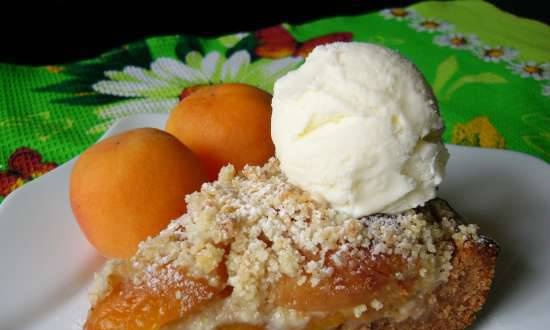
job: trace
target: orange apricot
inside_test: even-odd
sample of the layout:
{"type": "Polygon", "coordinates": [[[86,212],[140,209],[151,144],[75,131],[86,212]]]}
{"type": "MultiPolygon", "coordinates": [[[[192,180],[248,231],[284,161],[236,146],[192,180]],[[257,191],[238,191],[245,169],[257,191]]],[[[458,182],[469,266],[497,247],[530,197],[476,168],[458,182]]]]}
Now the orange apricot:
{"type": "Polygon", "coordinates": [[[270,132],[271,108],[271,95],[255,87],[243,84],[223,84],[219,85],[202,87],[184,98],[172,111],[166,125],[166,130],[175,136],[192,150],[199,158],[203,164],[209,179],[214,180],[222,166],[232,163],[238,171],[247,164],[254,165],[260,165],[266,162],[274,153],[274,147],[270,132]]]}
{"type": "Polygon", "coordinates": [[[186,211],[185,196],[199,189],[206,177],[199,161],[193,153],[177,139],[169,134],[160,130],[151,128],[141,128],[110,137],[96,144],[84,152],[77,161],[72,171],[70,181],[70,201],[73,212],[83,232],[92,245],[105,257],[126,258],[132,256],[137,249],[138,243],[149,236],[155,236],[172,220],[178,217],[186,211]]]}

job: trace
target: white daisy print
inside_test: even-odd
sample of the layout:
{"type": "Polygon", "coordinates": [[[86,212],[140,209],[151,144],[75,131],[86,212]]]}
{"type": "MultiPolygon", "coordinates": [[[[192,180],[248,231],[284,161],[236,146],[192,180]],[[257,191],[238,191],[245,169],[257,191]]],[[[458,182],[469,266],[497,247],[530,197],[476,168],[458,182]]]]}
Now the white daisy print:
{"type": "Polygon", "coordinates": [[[431,19],[420,19],[413,21],[410,25],[412,28],[420,32],[427,32],[431,33],[436,32],[443,32],[452,30],[453,26],[451,24],[438,20],[430,18],[431,19]]]}
{"type": "Polygon", "coordinates": [[[401,21],[402,20],[418,17],[418,15],[415,11],[411,9],[401,8],[389,8],[380,11],[380,14],[387,19],[393,19],[401,21]]]}
{"type": "Polygon", "coordinates": [[[120,118],[129,114],[159,112],[167,112],[177,104],[179,100],[189,94],[198,86],[231,82],[249,84],[270,92],[275,81],[284,74],[298,66],[304,60],[296,57],[288,57],[276,60],[266,59],[260,59],[252,62],[250,54],[245,50],[241,50],[234,53],[228,58],[216,51],[208,53],[204,56],[198,52],[194,51],[188,53],[185,58],[185,62],[171,58],[158,58],[147,68],[128,66],[119,71],[110,71],[104,72],[106,79],[92,85],[93,90],[101,94],[119,96],[127,99],[98,109],[98,115],[108,121],[92,129],[92,132],[100,131],[109,126],[112,119],[120,118]]]}
{"type": "Polygon", "coordinates": [[[479,39],[474,35],[466,35],[458,33],[447,34],[439,35],[434,38],[434,43],[435,43],[441,46],[445,46],[457,49],[470,49],[479,44],[479,39]]]}
{"type": "Polygon", "coordinates": [[[509,68],[515,73],[519,75],[524,78],[532,78],[536,80],[546,80],[550,79],[550,63],[539,63],[532,61],[526,61],[528,62],[510,63],[509,68]]]}
{"type": "Polygon", "coordinates": [[[509,61],[517,57],[518,53],[515,49],[499,46],[486,46],[486,45],[476,49],[476,54],[482,59],[487,62],[494,62],[509,61]]]}

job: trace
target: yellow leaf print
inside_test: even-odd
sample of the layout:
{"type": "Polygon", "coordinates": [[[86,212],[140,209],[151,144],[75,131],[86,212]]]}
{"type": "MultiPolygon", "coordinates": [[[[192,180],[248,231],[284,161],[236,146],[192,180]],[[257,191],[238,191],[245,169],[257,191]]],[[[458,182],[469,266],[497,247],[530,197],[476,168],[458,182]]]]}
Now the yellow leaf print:
{"type": "Polygon", "coordinates": [[[507,82],[506,79],[492,72],[485,72],[477,74],[467,75],[455,78],[459,68],[459,64],[455,56],[450,56],[439,64],[436,70],[436,75],[432,85],[433,90],[440,100],[449,100],[456,91],[466,85],[474,83],[477,84],[502,84],[507,82]]]}
{"type": "Polygon", "coordinates": [[[456,144],[482,147],[489,148],[505,148],[505,140],[491,123],[488,117],[484,116],[478,116],[466,123],[462,124],[456,124],[453,129],[452,139],[452,143],[456,144]]]}
{"type": "Polygon", "coordinates": [[[64,70],[64,68],[63,66],[49,65],[45,67],[46,69],[47,70],[52,73],[58,73],[64,70]]]}
{"type": "Polygon", "coordinates": [[[435,94],[438,95],[443,87],[451,78],[458,70],[458,63],[455,56],[451,56],[445,60],[437,67],[435,80],[432,86],[435,94]]]}
{"type": "Polygon", "coordinates": [[[494,84],[502,84],[507,82],[507,80],[500,76],[496,74],[489,72],[485,72],[475,75],[470,75],[464,76],[459,79],[452,84],[448,89],[445,94],[443,98],[446,100],[450,99],[451,95],[457,90],[467,84],[473,83],[494,84]]]}

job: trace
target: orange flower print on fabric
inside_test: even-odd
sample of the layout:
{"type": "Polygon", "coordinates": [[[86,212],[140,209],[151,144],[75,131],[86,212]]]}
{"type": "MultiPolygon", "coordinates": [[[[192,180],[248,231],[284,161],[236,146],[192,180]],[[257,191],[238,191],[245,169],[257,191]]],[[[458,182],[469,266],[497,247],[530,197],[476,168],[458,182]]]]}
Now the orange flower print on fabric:
{"type": "Polygon", "coordinates": [[[517,57],[518,53],[517,51],[511,48],[500,46],[484,46],[479,48],[476,52],[480,58],[487,62],[494,62],[509,61],[517,57]]]}
{"type": "Polygon", "coordinates": [[[380,13],[381,15],[387,19],[394,19],[399,21],[410,18],[414,18],[418,16],[418,15],[414,10],[406,8],[389,8],[387,9],[383,9],[380,13]]]}
{"type": "Polygon", "coordinates": [[[458,33],[450,33],[452,34],[447,34],[436,36],[434,39],[434,41],[437,45],[450,47],[456,49],[470,49],[475,46],[479,44],[478,38],[474,35],[466,35],[458,33]]]}
{"type": "Polygon", "coordinates": [[[260,30],[255,33],[255,36],[258,43],[255,49],[255,54],[261,57],[275,59],[290,56],[293,54],[297,46],[297,43],[287,30],[283,26],[279,25],[260,30]]]}
{"type": "Polygon", "coordinates": [[[479,116],[463,124],[456,124],[453,129],[452,138],[452,143],[462,145],[475,146],[487,148],[505,148],[505,140],[504,138],[491,123],[488,117],[484,116],[479,116]]]}
{"type": "Polygon", "coordinates": [[[5,197],[17,188],[21,186],[26,182],[36,178],[44,174],[57,167],[57,164],[50,162],[43,162],[41,154],[30,148],[26,147],[22,147],[15,150],[10,156],[8,160],[8,169],[5,171],[0,171],[0,196],[5,197]]]}
{"type": "Polygon", "coordinates": [[[433,19],[416,19],[409,25],[414,29],[420,32],[426,32],[431,33],[438,32],[451,31],[454,27],[450,24],[439,20],[433,19]]]}
{"type": "Polygon", "coordinates": [[[391,10],[390,8],[390,13],[395,17],[404,17],[408,16],[408,11],[402,8],[392,8],[391,10]]]}
{"type": "Polygon", "coordinates": [[[23,179],[27,180],[36,178],[46,173],[57,166],[55,163],[47,162],[46,163],[42,162],[42,158],[41,154],[34,150],[26,147],[22,147],[15,150],[10,157],[8,162],[9,169],[20,174],[23,179]]]}
{"type": "Polygon", "coordinates": [[[55,74],[62,72],[64,69],[64,67],[62,66],[50,65],[45,66],[46,70],[52,73],[56,73],[55,74]]]}
{"type": "Polygon", "coordinates": [[[519,75],[524,78],[532,78],[536,80],[550,80],[550,63],[539,63],[532,61],[525,61],[527,62],[510,63],[509,68],[515,73],[519,75]]]}
{"type": "Polygon", "coordinates": [[[19,174],[8,171],[2,171],[0,174],[0,197],[6,197],[10,193],[19,187],[23,185],[25,181],[21,178],[19,174]]]}
{"type": "Polygon", "coordinates": [[[280,25],[263,29],[256,32],[255,35],[257,42],[255,50],[256,55],[260,57],[273,59],[291,56],[301,57],[305,57],[317,46],[337,42],[350,42],[353,38],[353,34],[349,32],[338,32],[324,35],[310,39],[302,43],[296,41],[293,37],[283,26],[280,25]]]}

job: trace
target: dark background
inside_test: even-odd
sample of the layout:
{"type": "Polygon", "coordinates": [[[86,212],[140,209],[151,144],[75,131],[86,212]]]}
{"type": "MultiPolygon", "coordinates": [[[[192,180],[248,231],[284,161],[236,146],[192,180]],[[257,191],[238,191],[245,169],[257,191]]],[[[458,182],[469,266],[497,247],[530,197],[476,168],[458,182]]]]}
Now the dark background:
{"type": "MultiPolygon", "coordinates": [[[[417,1],[387,1],[365,0],[315,1],[297,0],[293,1],[261,0],[244,2],[236,0],[230,1],[187,0],[173,1],[151,0],[141,4],[136,1],[129,2],[113,0],[109,1],[42,1],[35,3],[19,0],[20,2],[13,1],[7,6],[0,7],[0,62],[37,65],[63,63],[96,56],[110,49],[147,36],[174,34],[188,34],[206,36],[215,36],[234,32],[254,30],[283,22],[300,23],[324,17],[340,15],[354,15],[389,7],[409,5],[417,1]]],[[[492,0],[491,2],[500,8],[519,16],[526,17],[549,23],[548,10],[543,1],[492,0]]]]}

